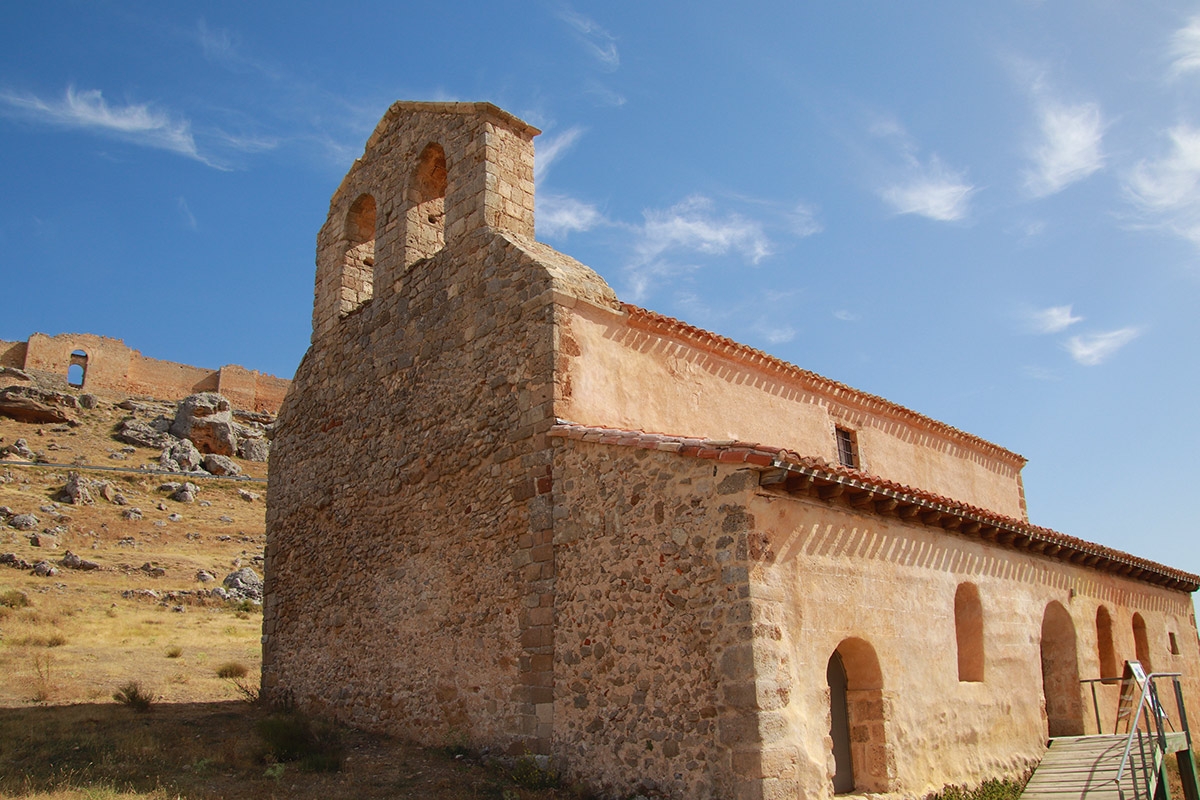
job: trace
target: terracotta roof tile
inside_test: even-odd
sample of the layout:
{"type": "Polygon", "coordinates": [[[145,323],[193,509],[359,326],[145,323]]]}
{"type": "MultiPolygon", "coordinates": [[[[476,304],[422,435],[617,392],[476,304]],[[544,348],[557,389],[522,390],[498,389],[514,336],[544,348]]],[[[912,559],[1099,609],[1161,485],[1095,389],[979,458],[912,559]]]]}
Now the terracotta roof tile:
{"type": "Polygon", "coordinates": [[[1200,577],[1189,573],[1024,521],[826,461],[772,446],[732,440],[709,440],[583,425],[558,419],[548,434],[553,437],[671,452],[684,456],[755,465],[759,467],[777,467],[873,492],[885,498],[894,498],[957,517],[1023,535],[1028,542],[1060,547],[1064,553],[1097,557],[1095,568],[1113,571],[1126,567],[1148,573],[1153,577],[1132,575],[1128,577],[1151,583],[1175,583],[1191,592],[1200,588],[1200,577]]]}

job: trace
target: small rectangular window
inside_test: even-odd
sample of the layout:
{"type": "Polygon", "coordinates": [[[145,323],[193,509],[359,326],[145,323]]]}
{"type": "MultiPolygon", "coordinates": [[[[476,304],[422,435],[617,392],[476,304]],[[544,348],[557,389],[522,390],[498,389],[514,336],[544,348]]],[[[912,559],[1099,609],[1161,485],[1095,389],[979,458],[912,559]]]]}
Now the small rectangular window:
{"type": "Polygon", "coordinates": [[[851,468],[858,468],[858,454],[856,438],[854,432],[848,429],[837,427],[835,431],[837,444],[839,464],[851,468]]]}
{"type": "Polygon", "coordinates": [[[1173,632],[1169,632],[1169,638],[1170,652],[1173,654],[1178,655],[1180,652],[1175,633],[1173,632]]]}

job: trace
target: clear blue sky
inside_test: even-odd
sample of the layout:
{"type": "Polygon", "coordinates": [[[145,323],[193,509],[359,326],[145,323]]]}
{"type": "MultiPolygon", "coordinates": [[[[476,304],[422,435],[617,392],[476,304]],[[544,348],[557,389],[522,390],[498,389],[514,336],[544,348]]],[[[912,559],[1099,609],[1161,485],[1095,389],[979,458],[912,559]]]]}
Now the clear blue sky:
{"type": "Polygon", "coordinates": [[[387,106],[396,99],[490,101],[538,126],[538,238],[594,267],[627,300],[697,324],[990,439],[1029,458],[1025,481],[1031,518],[1039,524],[1200,573],[1197,346],[1200,323],[1200,4],[1148,2],[719,3],[715,2],[259,3],[64,2],[7,3],[0,13],[0,340],[73,331],[115,336],[151,356],[211,367],[232,363],[290,377],[309,340],[315,237],[337,185],[387,106]]]}

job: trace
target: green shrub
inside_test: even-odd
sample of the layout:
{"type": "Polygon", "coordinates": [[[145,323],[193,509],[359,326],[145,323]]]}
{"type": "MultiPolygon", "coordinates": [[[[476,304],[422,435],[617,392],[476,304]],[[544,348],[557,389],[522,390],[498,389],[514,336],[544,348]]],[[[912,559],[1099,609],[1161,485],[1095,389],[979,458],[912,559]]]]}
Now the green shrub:
{"type": "Polygon", "coordinates": [[[116,701],[130,707],[137,712],[146,712],[151,709],[153,701],[152,693],[147,692],[138,681],[130,681],[120,687],[113,697],[116,701]]]}
{"type": "Polygon", "coordinates": [[[339,731],[334,725],[320,721],[315,721],[297,712],[272,714],[258,723],[257,730],[265,745],[264,760],[276,762],[298,762],[301,769],[319,772],[335,772],[340,770],[344,756],[344,751],[339,731]]]}
{"type": "Polygon", "coordinates": [[[560,778],[559,773],[548,766],[543,767],[536,756],[528,753],[517,759],[510,773],[511,780],[519,786],[529,789],[540,789],[555,788],[559,786],[560,778]]]}
{"type": "Polygon", "coordinates": [[[227,662],[217,667],[216,672],[217,676],[224,679],[237,679],[244,678],[248,673],[248,668],[243,664],[239,662],[227,662]]]}
{"type": "Polygon", "coordinates": [[[925,800],[1018,800],[1024,788],[1024,781],[989,779],[975,789],[970,789],[960,786],[946,786],[941,792],[929,795],[925,800]]]}
{"type": "Polygon", "coordinates": [[[0,593],[0,606],[17,609],[28,607],[30,603],[29,599],[25,592],[14,589],[0,593]]]}

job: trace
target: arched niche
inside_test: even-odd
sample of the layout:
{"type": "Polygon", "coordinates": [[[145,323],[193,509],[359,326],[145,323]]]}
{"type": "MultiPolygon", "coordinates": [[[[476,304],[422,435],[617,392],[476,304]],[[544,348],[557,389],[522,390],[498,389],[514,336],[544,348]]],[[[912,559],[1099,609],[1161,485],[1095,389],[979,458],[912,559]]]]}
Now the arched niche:
{"type": "Polygon", "coordinates": [[[956,590],[954,609],[957,654],[958,678],[960,682],[980,682],[984,680],[985,664],[982,605],[978,588],[974,583],[961,583],[956,590]]]}
{"type": "Polygon", "coordinates": [[[85,385],[88,360],[87,352],[81,349],[76,349],[71,354],[68,367],[67,376],[67,381],[69,386],[77,388],[81,388],[85,385]]]}
{"type": "Polygon", "coordinates": [[[1146,623],[1140,613],[1133,613],[1132,628],[1134,639],[1136,659],[1140,662],[1146,673],[1151,673],[1153,669],[1146,623]]]}
{"type": "Polygon", "coordinates": [[[1112,618],[1106,606],[1101,605],[1097,610],[1096,618],[1097,650],[1101,678],[1119,679],[1121,676],[1114,642],[1112,618]]]}
{"type": "Polygon", "coordinates": [[[1068,611],[1058,601],[1051,601],[1045,609],[1041,632],[1040,649],[1043,690],[1049,737],[1083,735],[1082,705],[1077,654],[1077,641],[1074,623],[1068,611]]]}

